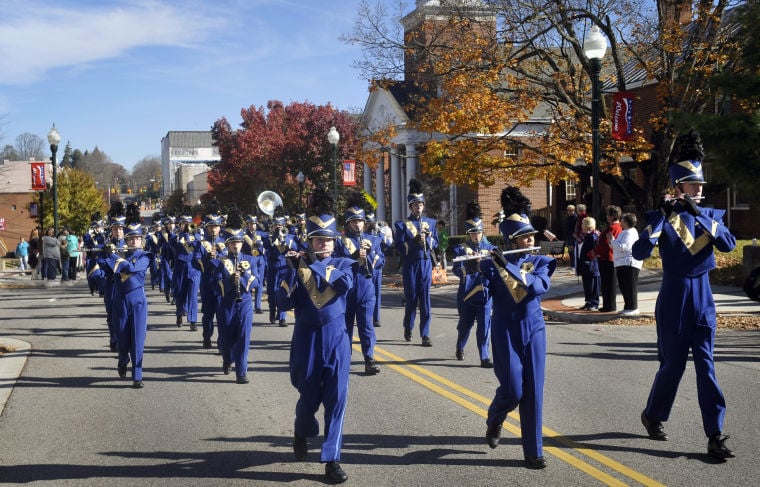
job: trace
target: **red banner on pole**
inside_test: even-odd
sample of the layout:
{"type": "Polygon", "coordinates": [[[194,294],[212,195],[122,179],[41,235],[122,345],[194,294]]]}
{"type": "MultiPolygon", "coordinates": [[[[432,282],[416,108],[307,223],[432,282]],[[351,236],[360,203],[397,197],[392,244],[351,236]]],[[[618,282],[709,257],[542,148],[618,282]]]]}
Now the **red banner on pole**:
{"type": "Polygon", "coordinates": [[[634,135],[633,124],[634,94],[626,92],[614,93],[613,99],[612,116],[612,138],[621,141],[628,141],[632,140],[634,135]]]}
{"type": "Polygon", "coordinates": [[[356,186],[356,160],[343,160],[343,186],[356,186]]]}
{"type": "Polygon", "coordinates": [[[32,190],[35,191],[42,191],[46,190],[46,181],[45,162],[31,162],[31,168],[32,190]]]}

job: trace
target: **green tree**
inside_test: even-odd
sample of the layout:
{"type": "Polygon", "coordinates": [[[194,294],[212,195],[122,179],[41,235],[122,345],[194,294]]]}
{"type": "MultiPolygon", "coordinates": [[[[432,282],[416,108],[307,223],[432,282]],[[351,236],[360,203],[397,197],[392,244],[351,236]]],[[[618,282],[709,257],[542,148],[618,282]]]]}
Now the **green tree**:
{"type": "Polygon", "coordinates": [[[71,144],[68,140],[64,149],[62,159],[61,157],[60,165],[63,167],[75,168],[76,167],[74,163],[73,155],[73,151],[71,145],[71,144]]]}
{"type": "MultiPolygon", "coordinates": [[[[94,178],[89,174],[83,171],[75,169],[60,169],[57,176],[58,194],[58,206],[59,228],[69,227],[78,235],[82,235],[88,229],[91,222],[91,218],[94,213],[99,212],[104,215],[107,209],[103,196],[96,186],[94,178]]],[[[44,198],[44,227],[52,227],[54,222],[53,205],[53,196],[52,191],[46,191],[44,198]]]]}

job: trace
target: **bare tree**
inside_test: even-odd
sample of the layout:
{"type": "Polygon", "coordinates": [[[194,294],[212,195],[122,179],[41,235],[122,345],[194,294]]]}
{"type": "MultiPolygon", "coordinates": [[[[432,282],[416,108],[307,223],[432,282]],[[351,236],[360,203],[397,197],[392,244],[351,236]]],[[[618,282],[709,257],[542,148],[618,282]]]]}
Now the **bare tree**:
{"type": "Polygon", "coordinates": [[[36,160],[42,160],[45,158],[46,150],[45,152],[46,143],[42,138],[34,134],[28,133],[24,133],[17,136],[15,140],[15,149],[20,161],[21,160],[28,160],[32,158],[36,160]]]}
{"type": "Polygon", "coordinates": [[[144,188],[150,192],[155,184],[160,184],[162,171],[160,158],[157,156],[147,156],[140,160],[134,167],[131,174],[131,178],[134,182],[137,189],[144,188]]]}

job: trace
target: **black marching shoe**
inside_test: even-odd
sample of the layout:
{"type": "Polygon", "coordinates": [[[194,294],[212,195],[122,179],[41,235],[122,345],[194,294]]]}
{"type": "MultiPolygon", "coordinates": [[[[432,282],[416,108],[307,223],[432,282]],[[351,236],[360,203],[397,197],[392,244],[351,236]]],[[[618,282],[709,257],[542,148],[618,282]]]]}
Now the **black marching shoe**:
{"type": "Polygon", "coordinates": [[[275,313],[274,311],[270,310],[269,315],[269,320],[270,324],[275,324],[276,320],[275,313]]]}
{"type": "Polygon", "coordinates": [[[376,327],[381,327],[381,323],[378,321],[374,321],[373,323],[373,327],[378,328],[376,327]]]}
{"type": "Polygon", "coordinates": [[[381,372],[380,371],[380,370],[373,358],[366,358],[365,361],[365,374],[368,375],[375,375],[381,372]]]}
{"type": "Polygon", "coordinates": [[[302,437],[296,434],[293,440],[293,448],[294,454],[296,459],[300,461],[306,459],[308,452],[308,443],[306,437],[302,437]]]}
{"type": "Polygon", "coordinates": [[[248,377],[246,376],[240,376],[236,377],[236,383],[239,384],[248,384],[250,381],[248,377]]]}
{"type": "Polygon", "coordinates": [[[325,469],[325,474],[331,482],[336,483],[341,483],[345,482],[348,478],[347,474],[343,470],[338,462],[334,461],[326,462],[325,469]]]}
{"type": "Polygon", "coordinates": [[[487,369],[491,369],[494,368],[493,362],[488,358],[484,359],[481,359],[480,367],[483,368],[487,369]]]}
{"type": "Polygon", "coordinates": [[[502,424],[500,423],[493,426],[488,426],[485,437],[488,445],[491,449],[495,449],[499,444],[501,435],[502,424]]]}
{"type": "Polygon", "coordinates": [[[421,345],[424,347],[432,347],[433,345],[431,339],[427,336],[423,336],[422,339],[421,345]]]}
{"type": "Polygon", "coordinates": [[[212,347],[211,339],[209,338],[204,338],[203,343],[203,348],[206,349],[211,349],[212,347]]]}
{"type": "Polygon", "coordinates": [[[143,381],[141,380],[136,380],[138,381],[134,381],[132,387],[136,389],[140,389],[144,387],[143,381]]]}
{"type": "Polygon", "coordinates": [[[191,322],[190,325],[190,331],[197,331],[197,326],[195,322],[191,322]]]}
{"type": "Polygon", "coordinates": [[[263,313],[262,309],[256,309],[255,312],[255,314],[263,314],[263,313]]]}
{"type": "Polygon", "coordinates": [[[667,434],[665,433],[664,428],[661,422],[651,422],[646,416],[645,411],[642,411],[641,416],[641,421],[643,425],[646,429],[649,437],[654,440],[661,441],[668,441],[669,438],[667,434]]]}
{"type": "Polygon", "coordinates": [[[456,349],[455,355],[457,360],[461,361],[464,360],[464,351],[461,349],[456,349]]]}
{"type": "Polygon", "coordinates": [[[176,317],[176,325],[181,328],[183,320],[182,315],[176,317]]]}
{"type": "Polygon", "coordinates": [[[124,378],[126,377],[127,371],[127,367],[125,366],[118,366],[118,373],[119,377],[124,378]]]}
{"type": "Polygon", "coordinates": [[[231,363],[226,361],[223,361],[222,370],[223,370],[223,374],[226,375],[230,374],[231,368],[231,363]]]}
{"type": "Polygon", "coordinates": [[[530,456],[526,456],[525,459],[526,467],[530,469],[542,469],[547,467],[547,463],[543,456],[535,457],[530,456]]]}
{"type": "Polygon", "coordinates": [[[282,319],[283,320],[279,320],[279,327],[287,327],[287,325],[286,320],[282,319]]]}
{"type": "Polygon", "coordinates": [[[713,458],[725,461],[725,459],[735,457],[734,453],[729,448],[725,446],[725,442],[731,437],[727,435],[724,436],[720,433],[716,433],[709,438],[708,445],[708,455],[713,458]]]}
{"type": "Polygon", "coordinates": [[[406,342],[410,342],[412,337],[411,330],[404,328],[404,338],[406,342]]]}
{"type": "Polygon", "coordinates": [[[117,350],[117,346],[115,342],[110,342],[109,344],[109,348],[111,352],[116,352],[117,350]]]}

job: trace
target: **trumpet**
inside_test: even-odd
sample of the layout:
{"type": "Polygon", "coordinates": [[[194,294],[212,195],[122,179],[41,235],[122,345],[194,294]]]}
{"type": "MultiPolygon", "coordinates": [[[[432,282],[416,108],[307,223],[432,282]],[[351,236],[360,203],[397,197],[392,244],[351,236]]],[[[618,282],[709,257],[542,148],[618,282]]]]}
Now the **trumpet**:
{"type": "Polygon", "coordinates": [[[365,250],[365,257],[359,257],[360,250],[356,251],[358,261],[360,265],[364,267],[364,278],[371,278],[373,274],[373,270],[369,258],[368,253],[372,246],[372,242],[367,239],[361,239],[361,249],[365,250]]]}
{"type": "MultiPolygon", "coordinates": [[[[452,262],[460,262],[478,259],[490,259],[494,258],[490,255],[472,254],[470,255],[465,255],[454,258],[452,262]]],[[[534,246],[521,249],[516,249],[502,252],[503,255],[515,254],[520,253],[531,252],[536,251],[540,249],[540,247],[534,246]]]]}

